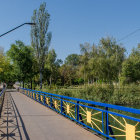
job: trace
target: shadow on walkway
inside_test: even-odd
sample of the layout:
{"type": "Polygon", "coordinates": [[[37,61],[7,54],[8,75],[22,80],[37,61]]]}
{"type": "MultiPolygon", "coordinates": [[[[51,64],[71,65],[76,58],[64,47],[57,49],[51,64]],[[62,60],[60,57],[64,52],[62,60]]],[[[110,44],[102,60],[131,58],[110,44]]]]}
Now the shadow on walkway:
{"type": "Polygon", "coordinates": [[[23,140],[27,139],[25,140],[30,140],[30,139],[27,132],[22,119],[14,101],[12,98],[10,91],[9,89],[5,94],[4,104],[3,105],[2,112],[0,120],[0,140],[23,140]]]}

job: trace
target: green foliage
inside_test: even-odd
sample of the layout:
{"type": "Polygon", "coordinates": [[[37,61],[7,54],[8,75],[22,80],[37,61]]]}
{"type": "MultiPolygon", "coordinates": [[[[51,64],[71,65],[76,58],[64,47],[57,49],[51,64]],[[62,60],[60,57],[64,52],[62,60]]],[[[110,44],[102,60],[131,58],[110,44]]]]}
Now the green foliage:
{"type": "Polygon", "coordinates": [[[108,103],[110,102],[109,100],[113,94],[114,90],[114,89],[113,85],[107,85],[104,87],[100,84],[96,85],[94,85],[85,89],[84,92],[86,94],[83,94],[84,99],[95,101],[100,102],[108,103]]]}
{"type": "Polygon", "coordinates": [[[113,95],[111,99],[111,103],[119,105],[135,105],[140,104],[140,87],[134,84],[130,84],[132,85],[127,85],[119,89],[117,89],[115,90],[113,95]]]}
{"type": "Polygon", "coordinates": [[[67,56],[65,60],[65,64],[70,65],[74,67],[79,65],[80,63],[80,56],[76,54],[71,54],[67,56]]]}
{"type": "Polygon", "coordinates": [[[46,88],[44,87],[43,91],[49,92],[66,96],[78,98],[88,100],[99,102],[110,103],[108,104],[125,105],[135,105],[140,104],[140,95],[139,97],[140,91],[140,86],[138,86],[134,84],[128,85],[124,87],[119,88],[115,88],[112,84],[96,84],[98,85],[87,86],[85,89],[85,86],[81,87],[66,87],[58,88],[54,87],[54,89],[50,89],[49,87],[46,88]]]}
{"type": "Polygon", "coordinates": [[[49,71],[45,74],[48,75],[49,75],[49,79],[48,79],[50,87],[53,81],[54,84],[56,84],[57,80],[61,80],[57,78],[59,78],[59,73],[58,68],[59,70],[60,65],[62,62],[62,60],[58,59],[60,60],[56,59],[57,56],[54,49],[53,49],[51,50],[50,50],[46,59],[45,66],[45,71],[49,71]]]}
{"type": "Polygon", "coordinates": [[[11,47],[9,51],[8,50],[7,54],[11,59],[15,69],[14,70],[16,74],[17,80],[20,81],[25,81],[25,80],[27,81],[31,79],[34,75],[33,67],[34,61],[33,51],[31,47],[27,46],[25,46],[23,42],[19,41],[16,41],[16,43],[11,45],[11,47]]]}
{"type": "Polygon", "coordinates": [[[4,55],[3,51],[0,51],[0,82],[4,82],[7,83],[7,86],[11,85],[12,86],[16,80],[16,73],[14,72],[14,68],[15,68],[13,64],[11,64],[9,59],[4,55]]]}
{"type": "Polygon", "coordinates": [[[42,82],[43,76],[42,74],[44,70],[45,62],[48,52],[49,47],[51,40],[52,35],[51,32],[48,32],[49,23],[50,19],[50,15],[47,10],[46,7],[46,3],[44,2],[45,3],[41,4],[39,9],[38,10],[34,10],[33,15],[31,19],[32,22],[35,23],[35,26],[32,26],[31,31],[31,41],[32,39],[31,43],[33,48],[34,48],[35,54],[36,59],[38,63],[38,66],[40,74],[40,90],[42,87],[42,82]]]}
{"type": "Polygon", "coordinates": [[[120,45],[117,44],[115,40],[115,39],[107,37],[108,38],[102,38],[100,41],[99,45],[97,46],[93,44],[92,46],[88,43],[82,44],[80,45],[81,53],[80,61],[81,61],[79,68],[79,72],[80,71],[85,83],[92,83],[97,80],[108,81],[112,82],[113,81],[118,81],[122,66],[122,62],[123,62],[125,57],[124,52],[125,54],[125,49],[120,45]]]}
{"type": "Polygon", "coordinates": [[[138,83],[140,80],[140,49],[138,45],[137,49],[133,49],[132,53],[131,54],[127,60],[123,62],[122,71],[122,77],[124,77],[122,82],[127,83],[131,83],[133,82],[138,83]]]}

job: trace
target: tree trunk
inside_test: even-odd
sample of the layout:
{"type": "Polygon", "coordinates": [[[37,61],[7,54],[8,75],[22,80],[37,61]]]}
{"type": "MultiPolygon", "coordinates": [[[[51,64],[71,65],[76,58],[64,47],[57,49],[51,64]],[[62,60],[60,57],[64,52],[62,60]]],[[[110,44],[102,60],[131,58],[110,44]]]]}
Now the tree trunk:
{"type": "Polygon", "coordinates": [[[119,79],[119,91],[120,89],[120,69],[119,72],[119,77],[118,75],[119,79]]]}
{"type": "Polygon", "coordinates": [[[84,72],[84,86],[85,84],[85,78],[86,80],[85,76],[86,78],[85,73],[85,69],[84,72]]]}
{"type": "Polygon", "coordinates": [[[92,80],[92,84],[94,85],[94,77],[92,80]]]}
{"type": "Polygon", "coordinates": [[[50,75],[50,89],[51,87],[52,79],[50,75]]]}
{"type": "Polygon", "coordinates": [[[23,89],[24,87],[24,80],[23,82],[23,89]]]}
{"type": "Polygon", "coordinates": [[[42,88],[42,70],[40,68],[40,91],[42,88]]]}
{"type": "Polygon", "coordinates": [[[90,79],[88,77],[88,87],[90,84],[90,79]]]}
{"type": "Polygon", "coordinates": [[[34,89],[33,87],[34,91],[36,87],[35,76],[33,81],[34,83],[34,89]]]}
{"type": "Polygon", "coordinates": [[[31,80],[31,90],[32,88],[32,78],[31,80]]]}

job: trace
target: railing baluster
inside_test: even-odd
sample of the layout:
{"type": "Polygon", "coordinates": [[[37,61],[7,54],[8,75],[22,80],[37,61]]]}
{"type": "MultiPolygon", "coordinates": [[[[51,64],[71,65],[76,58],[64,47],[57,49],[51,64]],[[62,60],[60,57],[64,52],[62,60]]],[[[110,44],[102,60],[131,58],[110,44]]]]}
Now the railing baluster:
{"type": "Polygon", "coordinates": [[[40,92],[39,92],[38,96],[39,94],[39,101],[41,104],[40,92]]]}
{"type": "Polygon", "coordinates": [[[77,105],[75,103],[75,119],[77,119],[77,105]]]}
{"type": "MultiPolygon", "coordinates": [[[[106,127],[106,135],[109,136],[109,128],[108,124],[109,126],[108,113],[108,107],[105,108],[105,109],[107,112],[105,114],[106,127]]],[[[108,138],[105,139],[108,140],[108,138]]]]}
{"type": "Polygon", "coordinates": [[[43,103],[45,106],[45,96],[43,94],[43,103]]]}
{"type": "Polygon", "coordinates": [[[77,121],[79,121],[79,101],[77,101],[77,106],[76,104],[77,108],[77,121]]]}
{"type": "Polygon", "coordinates": [[[34,100],[36,100],[36,92],[34,92],[34,100]]]}
{"type": "Polygon", "coordinates": [[[102,112],[102,130],[104,134],[104,112],[102,112]]]}
{"type": "Polygon", "coordinates": [[[52,95],[51,94],[50,101],[50,106],[53,107],[52,99],[52,95]]]}
{"type": "Polygon", "coordinates": [[[63,112],[63,97],[61,97],[61,115],[63,112]]]}
{"type": "Polygon", "coordinates": [[[32,100],[33,98],[33,90],[32,92],[32,100]]]}

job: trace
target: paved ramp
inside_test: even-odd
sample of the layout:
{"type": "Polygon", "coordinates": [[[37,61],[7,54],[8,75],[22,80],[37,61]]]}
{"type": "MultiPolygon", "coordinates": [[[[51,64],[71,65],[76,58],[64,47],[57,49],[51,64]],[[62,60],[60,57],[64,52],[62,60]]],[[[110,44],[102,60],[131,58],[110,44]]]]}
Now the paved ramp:
{"type": "Polygon", "coordinates": [[[8,140],[13,139],[17,139],[15,140],[21,139],[26,140],[100,140],[102,139],[84,129],[73,122],[64,117],[59,114],[40,104],[22,94],[18,92],[12,91],[13,92],[8,91],[10,92],[6,92],[6,99],[5,97],[3,112],[1,120],[1,124],[5,122],[5,124],[1,125],[0,128],[1,132],[1,136],[0,139],[5,139],[7,138],[8,140]],[[7,120],[12,120],[13,118],[13,121],[9,121],[7,120]]]}

